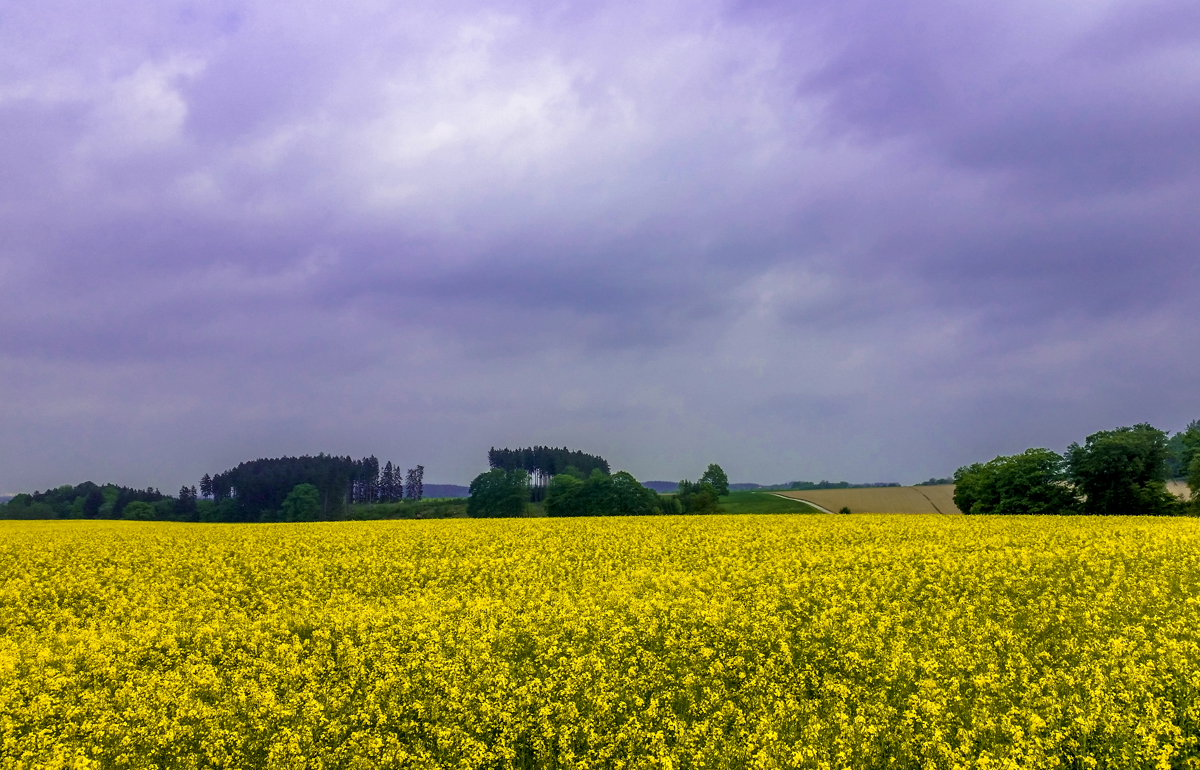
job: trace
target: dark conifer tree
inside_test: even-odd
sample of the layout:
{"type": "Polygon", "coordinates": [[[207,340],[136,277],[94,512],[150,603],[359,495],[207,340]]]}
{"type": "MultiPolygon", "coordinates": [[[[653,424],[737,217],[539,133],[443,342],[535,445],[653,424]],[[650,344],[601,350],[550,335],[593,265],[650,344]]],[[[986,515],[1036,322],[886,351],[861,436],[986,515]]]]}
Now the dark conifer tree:
{"type": "Polygon", "coordinates": [[[380,498],[381,502],[392,503],[396,501],[395,488],[395,475],[392,463],[388,460],[380,476],[380,498]]]}
{"type": "Polygon", "coordinates": [[[98,487],[92,487],[87,493],[83,506],[83,514],[85,518],[92,519],[96,517],[101,507],[105,502],[102,490],[98,487]]]}
{"type": "Polygon", "coordinates": [[[423,495],[423,466],[419,465],[414,469],[408,469],[406,477],[406,483],[404,492],[406,498],[415,501],[419,501],[423,495]]]}

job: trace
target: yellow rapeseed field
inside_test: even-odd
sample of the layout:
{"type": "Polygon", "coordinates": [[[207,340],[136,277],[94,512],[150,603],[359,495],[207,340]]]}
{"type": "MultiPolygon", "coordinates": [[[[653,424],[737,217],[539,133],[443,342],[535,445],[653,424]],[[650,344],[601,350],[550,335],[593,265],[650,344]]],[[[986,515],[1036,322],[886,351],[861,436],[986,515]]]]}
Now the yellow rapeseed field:
{"type": "Polygon", "coordinates": [[[445,521],[251,525],[71,522],[0,522],[0,768],[208,768],[1190,768],[1200,766],[1200,522],[1193,520],[883,516],[723,516],[626,519],[445,521]]]}

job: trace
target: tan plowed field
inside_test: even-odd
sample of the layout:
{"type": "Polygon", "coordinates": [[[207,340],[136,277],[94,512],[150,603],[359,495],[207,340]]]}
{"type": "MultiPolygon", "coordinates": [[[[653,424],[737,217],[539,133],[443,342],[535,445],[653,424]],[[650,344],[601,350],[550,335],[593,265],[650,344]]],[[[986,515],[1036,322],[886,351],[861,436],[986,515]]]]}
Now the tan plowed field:
{"type": "MultiPolygon", "coordinates": [[[[776,494],[804,501],[831,512],[836,512],[846,506],[854,513],[934,513],[957,514],[961,513],[953,502],[954,485],[913,487],[892,487],[795,491],[783,491],[776,494]]],[[[1189,499],[1190,493],[1184,481],[1168,481],[1168,489],[1174,494],[1184,499],[1189,499]]]]}
{"type": "Polygon", "coordinates": [[[790,491],[778,492],[780,495],[804,501],[832,512],[836,512],[846,506],[854,513],[932,513],[957,514],[961,513],[953,503],[954,484],[916,487],[889,487],[790,491]]]}

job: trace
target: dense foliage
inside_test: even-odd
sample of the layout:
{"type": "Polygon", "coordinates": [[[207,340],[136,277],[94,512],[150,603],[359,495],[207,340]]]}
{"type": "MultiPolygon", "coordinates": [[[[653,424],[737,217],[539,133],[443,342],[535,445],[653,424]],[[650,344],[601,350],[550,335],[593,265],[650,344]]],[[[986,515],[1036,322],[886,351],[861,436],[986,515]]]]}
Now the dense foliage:
{"type": "Polygon", "coordinates": [[[239,464],[236,468],[210,476],[206,474],[200,483],[203,497],[212,497],[215,506],[201,509],[202,514],[208,513],[207,520],[226,522],[329,520],[347,518],[347,507],[357,504],[394,503],[404,499],[421,500],[424,468],[420,465],[404,474],[389,461],[382,469],[375,456],[358,459],[321,454],[316,456],[265,458],[239,464]],[[311,494],[306,490],[306,501],[302,510],[291,504],[285,511],[284,503],[300,484],[315,489],[316,509],[310,504],[311,494]]]}
{"type": "Polygon", "coordinates": [[[77,485],[66,485],[40,492],[18,494],[7,503],[0,505],[0,519],[123,519],[127,505],[136,502],[149,504],[158,518],[170,520],[187,520],[194,512],[194,497],[190,508],[188,499],[175,500],[152,488],[142,490],[112,484],[98,485],[90,481],[77,485]]]}
{"type": "Polygon", "coordinates": [[[319,491],[314,485],[303,483],[295,486],[282,503],[282,520],[292,522],[315,521],[319,519],[321,514],[321,503],[319,491]]]}
{"type": "Polygon", "coordinates": [[[1166,488],[1168,451],[1166,434],[1146,424],[1095,433],[1087,437],[1083,446],[1073,443],[1066,452],[1067,476],[1081,497],[1082,511],[1087,514],[1168,515],[1179,512],[1181,507],[1176,499],[1166,488]]]}
{"type": "Polygon", "coordinates": [[[1190,474],[1190,468],[1194,458],[1200,450],[1200,420],[1193,420],[1186,429],[1171,436],[1167,445],[1168,454],[1167,459],[1168,474],[1170,478],[1188,478],[1190,474]]]}
{"type": "Polygon", "coordinates": [[[474,518],[514,517],[522,515],[530,498],[527,473],[522,469],[505,470],[500,468],[495,468],[476,477],[470,485],[470,495],[467,505],[467,514],[474,518]]]}
{"type": "Polygon", "coordinates": [[[1200,446],[1200,422],[1192,422],[1184,432],[1169,438],[1164,432],[1146,424],[1097,432],[1087,437],[1084,444],[1072,443],[1063,457],[1047,449],[1031,449],[1019,455],[998,457],[987,463],[964,466],[955,473],[954,503],[966,514],[1032,514],[1077,512],[1090,515],[1175,515],[1200,512],[1200,466],[1188,482],[1192,492],[1190,504],[1174,496],[1165,485],[1174,465],[1191,468],[1200,446]]]}
{"type": "Polygon", "coordinates": [[[710,483],[703,481],[692,482],[688,480],[682,480],[679,484],[679,490],[676,496],[681,508],[681,512],[687,514],[710,514],[720,512],[720,495],[714,486],[710,483]]]}
{"type": "Polygon", "coordinates": [[[582,479],[597,471],[607,476],[611,472],[608,462],[602,457],[568,449],[542,446],[534,446],[515,450],[491,448],[488,453],[489,467],[493,469],[514,470],[524,470],[528,475],[531,501],[540,502],[545,498],[550,480],[558,474],[569,473],[582,479]]]}
{"type": "Polygon", "coordinates": [[[557,517],[600,516],[635,516],[654,515],[664,512],[659,503],[659,495],[654,491],[642,485],[629,473],[622,471],[609,476],[596,469],[584,481],[571,474],[559,474],[551,481],[545,501],[545,511],[548,516],[557,517]]]}
{"type": "Polygon", "coordinates": [[[964,514],[1022,514],[1026,515],[1071,513],[1078,505],[1073,489],[1066,482],[1063,457],[1049,450],[1035,448],[1018,455],[996,458],[985,464],[978,463],[958,469],[954,476],[954,503],[964,514]]]}
{"type": "Polygon", "coordinates": [[[685,480],[680,481],[675,499],[681,513],[693,515],[718,513],[722,511],[719,498],[728,496],[730,492],[727,476],[719,464],[710,464],[697,482],[685,480]]]}
{"type": "Polygon", "coordinates": [[[1200,751],[1200,522],[1190,519],[806,516],[691,517],[198,527],[134,522],[8,522],[0,526],[0,767],[128,768],[556,768],[799,768],[1094,768],[1100,770],[1196,767],[1200,751]]]}
{"type": "Polygon", "coordinates": [[[701,476],[699,480],[701,484],[707,484],[711,486],[718,496],[728,496],[730,493],[728,477],[719,464],[709,464],[706,470],[701,476]]]}
{"type": "Polygon", "coordinates": [[[317,490],[321,516],[325,518],[336,516],[350,501],[350,493],[353,483],[373,470],[377,472],[379,463],[368,458],[356,462],[350,458],[321,454],[314,456],[267,458],[241,463],[235,468],[212,476],[211,483],[213,497],[218,506],[228,499],[228,513],[220,518],[231,521],[255,521],[275,518],[285,499],[298,484],[309,484],[317,490]]]}
{"type": "Polygon", "coordinates": [[[586,477],[596,469],[607,476],[611,471],[608,462],[602,457],[568,449],[542,446],[534,446],[512,450],[491,448],[488,453],[489,467],[494,469],[513,470],[521,469],[531,474],[537,472],[551,477],[563,472],[568,468],[573,468],[586,477]]]}

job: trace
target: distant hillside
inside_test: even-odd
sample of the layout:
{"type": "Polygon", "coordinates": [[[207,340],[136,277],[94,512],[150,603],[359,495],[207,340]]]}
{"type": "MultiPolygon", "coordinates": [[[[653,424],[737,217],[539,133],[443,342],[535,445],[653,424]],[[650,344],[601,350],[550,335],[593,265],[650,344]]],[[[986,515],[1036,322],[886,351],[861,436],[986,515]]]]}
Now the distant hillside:
{"type": "MultiPolygon", "coordinates": [[[[665,481],[645,481],[642,485],[661,493],[665,493],[672,494],[678,492],[678,483],[665,481]]],[[[770,488],[756,483],[730,483],[728,488],[732,491],[751,491],[770,488]]],[[[780,485],[779,488],[784,489],[789,488],[785,485],[780,485]]]]}
{"type": "MultiPolygon", "coordinates": [[[[793,491],[799,489],[831,489],[889,487],[900,487],[899,482],[886,482],[859,484],[851,484],[847,482],[805,482],[801,481],[786,484],[766,485],[745,482],[739,483],[730,483],[728,488],[732,491],[793,491]]],[[[678,490],[678,483],[665,481],[645,481],[642,485],[662,494],[675,494],[678,490]]]]}
{"type": "Polygon", "coordinates": [[[427,483],[423,485],[423,493],[426,498],[465,498],[469,496],[469,487],[460,485],[450,484],[431,484],[427,483]]]}
{"type": "Polygon", "coordinates": [[[0,504],[2,504],[6,503],[13,498],[11,497],[13,496],[0,496],[0,504]]]}

